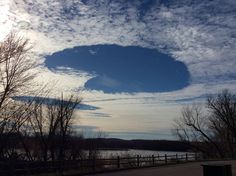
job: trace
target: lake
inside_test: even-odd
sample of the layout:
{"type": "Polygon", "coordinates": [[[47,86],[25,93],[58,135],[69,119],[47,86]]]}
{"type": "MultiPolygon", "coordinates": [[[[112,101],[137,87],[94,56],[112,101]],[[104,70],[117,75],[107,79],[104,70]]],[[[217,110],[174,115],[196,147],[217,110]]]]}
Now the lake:
{"type": "Polygon", "coordinates": [[[99,150],[100,153],[98,154],[103,158],[107,158],[121,156],[138,156],[136,155],[145,156],[152,156],[152,155],[156,156],[160,155],[158,156],[170,155],[174,155],[178,154],[179,155],[183,155],[187,153],[190,154],[190,152],[184,152],[168,151],[157,151],[145,150],[141,150],[130,149],[126,150],[99,150]]]}

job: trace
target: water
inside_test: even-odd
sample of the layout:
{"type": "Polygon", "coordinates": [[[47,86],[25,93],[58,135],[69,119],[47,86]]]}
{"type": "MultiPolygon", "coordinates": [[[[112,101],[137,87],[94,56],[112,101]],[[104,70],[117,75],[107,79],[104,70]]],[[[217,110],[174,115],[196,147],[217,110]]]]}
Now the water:
{"type": "Polygon", "coordinates": [[[147,156],[152,156],[152,155],[156,156],[160,155],[158,156],[170,155],[177,155],[175,154],[181,155],[185,155],[186,153],[191,154],[188,152],[184,152],[168,151],[159,151],[143,150],[139,150],[129,149],[127,150],[99,150],[99,155],[103,158],[107,158],[120,156],[122,157],[135,156],[139,155],[144,157],[147,156]]]}

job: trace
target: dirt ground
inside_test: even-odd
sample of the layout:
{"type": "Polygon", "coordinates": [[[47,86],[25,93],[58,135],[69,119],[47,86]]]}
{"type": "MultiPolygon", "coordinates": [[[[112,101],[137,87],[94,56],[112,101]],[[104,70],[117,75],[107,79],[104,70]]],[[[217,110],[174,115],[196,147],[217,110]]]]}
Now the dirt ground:
{"type": "Polygon", "coordinates": [[[208,162],[186,163],[187,164],[171,165],[167,166],[155,167],[149,168],[137,169],[122,171],[113,172],[100,174],[96,174],[94,175],[103,176],[203,176],[203,169],[201,165],[204,164],[231,164],[232,166],[232,170],[233,176],[236,176],[236,162],[235,160],[233,161],[222,161],[212,162],[214,161],[208,162]]]}

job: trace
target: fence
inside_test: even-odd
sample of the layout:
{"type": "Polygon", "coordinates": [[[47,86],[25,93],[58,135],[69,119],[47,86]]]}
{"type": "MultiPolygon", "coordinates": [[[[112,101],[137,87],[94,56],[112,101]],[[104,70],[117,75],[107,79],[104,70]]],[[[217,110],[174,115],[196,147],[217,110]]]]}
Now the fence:
{"type": "Polygon", "coordinates": [[[119,156],[111,158],[99,158],[75,160],[65,161],[55,161],[41,162],[37,161],[33,162],[0,162],[0,175],[32,175],[42,173],[48,173],[53,172],[57,173],[59,172],[63,172],[69,175],[90,173],[101,172],[123,169],[135,168],[156,166],[179,163],[197,161],[201,159],[201,155],[196,153],[197,154],[191,154],[185,153],[187,154],[183,154],[155,156],[155,155],[142,157],[143,156],[138,155],[134,157],[121,157],[119,156]]]}

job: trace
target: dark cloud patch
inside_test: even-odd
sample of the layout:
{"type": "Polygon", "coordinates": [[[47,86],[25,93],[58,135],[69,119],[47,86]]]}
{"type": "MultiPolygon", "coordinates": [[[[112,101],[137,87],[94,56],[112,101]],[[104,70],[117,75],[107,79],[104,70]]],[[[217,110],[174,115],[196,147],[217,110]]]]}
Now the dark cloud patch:
{"type": "MultiPolygon", "coordinates": [[[[16,96],[12,98],[15,100],[21,101],[25,102],[34,100],[32,101],[39,101],[46,105],[47,104],[56,104],[60,101],[59,99],[51,98],[39,97],[23,96],[16,96]]],[[[93,106],[81,103],[78,105],[77,105],[76,109],[85,110],[96,110],[100,108],[93,106]]]]}
{"type": "Polygon", "coordinates": [[[95,131],[99,130],[99,128],[95,126],[83,125],[73,125],[73,128],[77,130],[80,130],[85,131],[83,130],[88,131],[95,131]]]}
{"type": "Polygon", "coordinates": [[[142,132],[138,131],[132,132],[128,131],[112,132],[113,131],[107,132],[107,133],[110,138],[117,138],[129,140],[136,139],[147,139],[151,140],[155,139],[164,140],[162,139],[169,140],[173,140],[175,136],[171,135],[171,130],[167,129],[161,129],[163,130],[154,131],[150,131],[142,132]]]}
{"type": "Polygon", "coordinates": [[[189,85],[189,73],[184,63],[175,60],[168,55],[161,53],[156,50],[133,46],[124,47],[116,45],[96,45],[92,46],[81,46],[55,53],[52,55],[46,57],[45,65],[50,69],[54,70],[58,67],[69,67],[78,70],[82,70],[94,75],[96,76],[85,83],[85,88],[93,90],[101,90],[107,93],[117,93],[126,92],[130,93],[141,92],[166,92],[181,89],[189,85]]]}
{"type": "Polygon", "coordinates": [[[109,118],[112,116],[110,114],[98,112],[92,112],[88,114],[89,117],[96,118],[109,118]]]}

